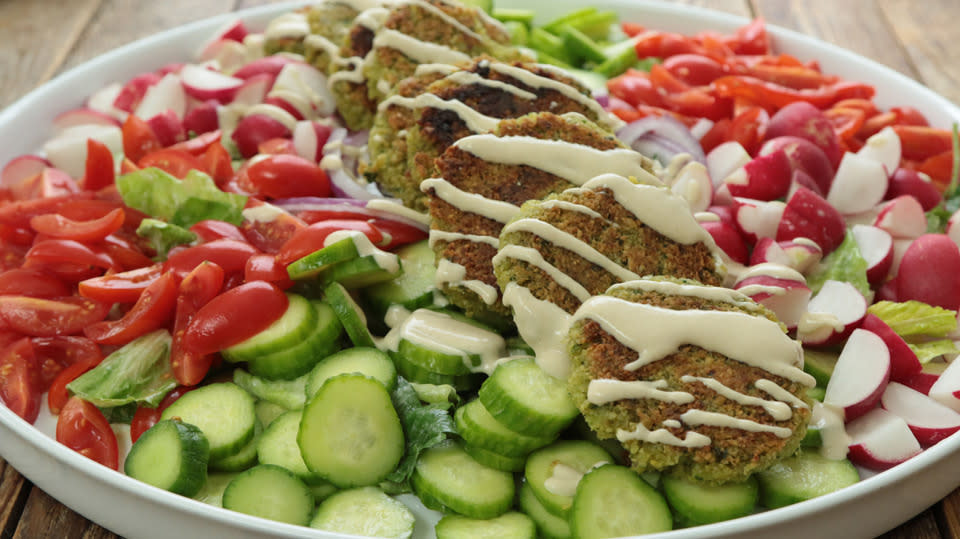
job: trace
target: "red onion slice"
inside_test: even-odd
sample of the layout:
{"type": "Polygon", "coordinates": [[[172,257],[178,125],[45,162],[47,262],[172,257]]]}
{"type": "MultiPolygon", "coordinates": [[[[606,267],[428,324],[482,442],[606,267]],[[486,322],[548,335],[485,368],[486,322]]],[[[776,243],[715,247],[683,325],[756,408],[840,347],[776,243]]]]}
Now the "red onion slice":
{"type": "Polygon", "coordinates": [[[324,157],[321,162],[321,167],[327,174],[331,182],[333,191],[338,197],[362,200],[370,200],[376,198],[384,198],[383,194],[378,190],[375,184],[367,182],[360,178],[356,169],[357,157],[343,153],[343,146],[347,145],[348,130],[338,127],[333,130],[323,150],[324,157]]]}
{"type": "Polygon", "coordinates": [[[689,153],[696,161],[706,164],[706,157],[700,144],[687,127],[674,118],[667,116],[648,116],[630,123],[618,131],[617,135],[620,140],[636,150],[649,156],[642,148],[649,148],[652,143],[658,149],[656,156],[665,166],[673,156],[679,153],[689,153]]]}
{"type": "Polygon", "coordinates": [[[297,197],[298,198],[278,199],[270,203],[292,214],[312,211],[341,212],[357,218],[373,218],[390,220],[409,225],[425,231],[429,231],[429,227],[423,223],[389,211],[374,209],[367,207],[367,201],[345,198],[297,197]]]}

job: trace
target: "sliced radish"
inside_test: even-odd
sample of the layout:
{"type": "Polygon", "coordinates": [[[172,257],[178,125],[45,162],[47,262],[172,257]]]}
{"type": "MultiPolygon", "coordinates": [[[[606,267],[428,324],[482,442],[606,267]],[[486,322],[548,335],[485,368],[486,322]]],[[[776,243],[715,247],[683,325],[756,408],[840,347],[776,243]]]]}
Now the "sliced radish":
{"type": "Polygon", "coordinates": [[[905,421],[891,412],[879,408],[871,411],[857,420],[851,422],[846,426],[847,433],[851,440],[848,456],[855,464],[874,470],[884,470],[906,461],[921,452],[922,448],[905,421]]]}
{"type": "Polygon", "coordinates": [[[17,195],[18,190],[30,180],[40,174],[43,170],[52,165],[49,161],[39,156],[33,155],[21,155],[8,162],[0,172],[0,186],[11,190],[16,198],[22,198],[17,195]]]}
{"type": "Polygon", "coordinates": [[[960,361],[955,360],[950,362],[942,373],[936,377],[934,383],[929,387],[928,394],[931,398],[943,405],[948,407],[955,411],[960,412],[960,361]]]}
{"type": "Polygon", "coordinates": [[[782,136],[794,136],[805,139],[819,147],[835,167],[840,161],[843,151],[840,147],[838,138],[830,121],[820,109],[804,101],[796,101],[779,109],[771,118],[766,130],[766,138],[771,139],[782,136]]]}
{"type": "Polygon", "coordinates": [[[890,372],[890,356],[887,346],[880,337],[869,331],[858,329],[851,333],[841,352],[827,386],[823,402],[843,410],[846,422],[865,414],[875,407],[888,383],[890,372]]]}
{"type": "Polygon", "coordinates": [[[881,398],[881,404],[883,408],[906,421],[917,440],[921,445],[926,446],[932,445],[952,434],[960,429],[960,414],[952,409],[921,393],[901,384],[890,381],[881,398]]]}
{"type": "Polygon", "coordinates": [[[910,195],[915,197],[920,203],[924,211],[928,211],[939,205],[943,198],[942,194],[934,185],[929,176],[920,172],[898,167],[890,177],[888,189],[884,199],[892,199],[902,195],[910,195]]]}
{"type": "Polygon", "coordinates": [[[831,163],[822,149],[808,140],[794,136],[780,136],[766,141],[759,151],[759,155],[766,155],[782,149],[788,158],[791,169],[794,173],[798,172],[810,179],[818,187],[814,190],[823,193],[828,192],[835,172],[831,163]]]}
{"type": "Polygon", "coordinates": [[[139,75],[131,79],[121,88],[113,102],[113,107],[128,113],[133,112],[142,100],[148,89],[160,81],[161,77],[155,73],[150,72],[139,75]]]}
{"type": "Polygon", "coordinates": [[[798,329],[798,337],[804,344],[815,345],[823,345],[837,343],[847,336],[857,327],[866,315],[867,302],[863,295],[850,283],[828,279],[817,294],[808,302],[808,311],[801,320],[798,329]]]}
{"type": "Polygon", "coordinates": [[[927,229],[927,220],[923,208],[920,203],[915,197],[908,195],[902,195],[883,204],[873,225],[890,233],[893,238],[916,238],[925,233],[927,229]]]}
{"type": "Polygon", "coordinates": [[[247,48],[244,44],[231,40],[216,40],[209,45],[205,46],[197,56],[198,60],[202,62],[213,62],[224,73],[231,73],[245,64],[248,60],[247,48]]]}
{"type": "Polygon", "coordinates": [[[247,78],[236,94],[232,103],[252,106],[263,102],[271,86],[273,85],[275,77],[266,73],[247,78]]]}
{"type": "Polygon", "coordinates": [[[323,149],[332,132],[332,127],[318,122],[304,121],[299,121],[293,131],[293,135],[292,140],[297,154],[306,159],[318,163],[322,159],[323,153],[323,149]]]}
{"type": "MultiPolygon", "coordinates": [[[[325,117],[334,113],[336,106],[335,98],[329,89],[326,75],[311,65],[304,63],[292,62],[284,65],[278,74],[271,93],[276,92],[285,92],[298,96],[307,103],[309,107],[321,116],[325,117]]],[[[307,113],[308,117],[313,116],[307,113]]]]}
{"type": "Polygon", "coordinates": [[[706,168],[701,162],[691,161],[683,166],[671,179],[669,186],[672,192],[687,201],[692,212],[699,212],[704,211],[709,207],[712,200],[713,192],[712,184],[706,168]]]}
{"type": "Polygon", "coordinates": [[[758,238],[767,237],[774,238],[785,209],[785,203],[778,201],[762,201],[735,197],[733,206],[736,223],[749,243],[754,243],[758,238]]]}
{"type": "Polygon", "coordinates": [[[218,105],[216,101],[207,101],[191,108],[185,115],[183,121],[183,128],[188,132],[192,132],[198,135],[213,131],[219,129],[219,119],[217,111],[218,105]]]}
{"type": "MultiPolygon", "coordinates": [[[[291,130],[282,123],[274,118],[263,114],[253,114],[244,116],[237,125],[231,136],[236,143],[239,151],[245,158],[249,158],[257,154],[259,144],[267,140],[275,138],[290,138],[292,134],[291,130]]],[[[293,121],[294,128],[297,122],[293,121]]]]}
{"type": "Polygon", "coordinates": [[[755,245],[750,257],[750,266],[765,263],[773,263],[788,267],[802,274],[813,267],[822,257],[822,251],[816,243],[805,238],[798,238],[794,240],[778,242],[770,238],[760,238],[755,245]]]}
{"type": "Polygon", "coordinates": [[[229,76],[192,64],[186,64],[180,74],[184,90],[190,96],[201,101],[214,100],[220,103],[227,103],[232,101],[244,83],[243,79],[229,76]]]}
{"type": "Polygon", "coordinates": [[[856,154],[871,159],[880,163],[884,168],[888,175],[892,175],[899,165],[901,158],[901,142],[899,137],[892,127],[887,126],[871,136],[866,140],[864,145],[856,154]]]}
{"type": "Polygon", "coordinates": [[[887,346],[890,354],[891,369],[890,380],[902,382],[921,372],[923,368],[916,354],[899,335],[895,332],[880,318],[872,314],[867,314],[859,328],[872,332],[881,338],[887,346]]]}
{"type": "Polygon", "coordinates": [[[279,107],[287,112],[298,121],[308,119],[314,119],[315,115],[308,101],[297,94],[286,91],[277,91],[274,89],[269,92],[263,103],[279,107]]]}
{"type": "Polygon", "coordinates": [[[861,254],[867,264],[867,278],[871,285],[877,285],[883,282],[890,272],[894,259],[894,241],[891,235],[883,229],[869,225],[855,225],[850,229],[861,254]]]}
{"type": "Polygon", "coordinates": [[[111,116],[121,121],[123,121],[128,113],[115,107],[114,104],[123,87],[121,83],[112,83],[93,93],[86,101],[86,107],[111,116]]]}
{"type": "Polygon", "coordinates": [[[960,247],[960,209],[959,211],[954,212],[948,220],[945,233],[950,237],[952,241],[960,247]]]}
{"type": "Polygon", "coordinates": [[[187,101],[185,92],[179,76],[171,73],[164,76],[159,82],[148,88],[142,100],[136,108],[134,114],[143,119],[151,118],[168,110],[172,110],[178,118],[182,118],[186,111],[186,105],[187,101]]]}
{"type": "Polygon", "coordinates": [[[785,241],[797,238],[807,238],[817,244],[825,255],[833,251],[843,242],[846,231],[845,221],[841,214],[825,200],[811,190],[803,187],[798,187],[788,200],[783,211],[783,218],[779,221],[774,237],[779,241],[785,241]]]}
{"type": "Polygon", "coordinates": [[[234,72],[232,76],[243,79],[248,79],[254,76],[262,74],[267,74],[275,78],[279,75],[281,71],[287,64],[297,62],[287,56],[270,56],[254,60],[246,64],[234,72]]]}
{"type": "Polygon", "coordinates": [[[797,327],[800,319],[807,309],[807,305],[811,296],[811,290],[806,286],[804,277],[796,271],[781,265],[768,263],[750,267],[741,275],[733,287],[774,312],[778,319],[791,330],[797,327]]]}
{"type": "Polygon", "coordinates": [[[723,181],[732,196],[768,201],[777,199],[786,195],[790,185],[792,175],[789,161],[783,150],[778,150],[769,154],[756,157],[751,160],[724,178],[723,181]]]}
{"type": "Polygon", "coordinates": [[[62,170],[75,179],[84,175],[87,153],[87,139],[92,138],[106,145],[115,155],[122,153],[122,133],[120,128],[115,126],[93,125],[82,125],[66,129],[52,139],[46,142],[43,147],[45,154],[54,167],[62,170]]]}
{"type": "Polygon", "coordinates": [[[119,126],[120,122],[114,117],[106,113],[98,111],[92,108],[82,107],[83,108],[74,109],[67,111],[56,116],[53,121],[54,127],[58,132],[70,127],[74,127],[80,125],[96,125],[119,126]]]}
{"type": "Polygon", "coordinates": [[[721,144],[712,149],[707,156],[707,166],[710,177],[715,188],[720,186],[723,182],[725,178],[738,169],[750,162],[752,158],[748,152],[737,141],[729,141],[721,144]]]}
{"type": "Polygon", "coordinates": [[[217,43],[221,41],[233,42],[239,45],[249,33],[242,21],[238,19],[234,19],[227,22],[216,31],[212,35],[209,39],[202,44],[200,48],[200,56],[204,55],[217,43]]]}
{"type": "Polygon", "coordinates": [[[827,196],[827,201],[842,214],[846,215],[864,212],[870,209],[881,201],[888,188],[888,174],[880,163],[869,158],[848,152],[842,158],[827,196]]]}
{"type": "Polygon", "coordinates": [[[183,123],[172,110],[169,109],[146,120],[146,121],[156,136],[158,140],[164,147],[169,146],[186,139],[186,131],[183,123]]]}
{"type": "Polygon", "coordinates": [[[960,305],[960,249],[946,234],[925,234],[913,241],[906,250],[900,263],[897,275],[897,296],[900,301],[915,300],[956,311],[960,305]]]}

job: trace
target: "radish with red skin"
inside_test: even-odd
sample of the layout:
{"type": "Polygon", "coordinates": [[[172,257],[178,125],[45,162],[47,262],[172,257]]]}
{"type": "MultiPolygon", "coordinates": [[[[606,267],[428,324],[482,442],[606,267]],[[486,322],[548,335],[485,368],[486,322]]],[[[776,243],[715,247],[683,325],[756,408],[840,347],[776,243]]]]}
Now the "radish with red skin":
{"type": "Polygon", "coordinates": [[[793,170],[792,173],[790,183],[790,188],[787,194],[787,198],[791,197],[796,190],[801,187],[807,188],[815,193],[819,196],[823,197],[823,192],[820,187],[808,174],[801,170],[793,170]]]}
{"type": "Polygon", "coordinates": [[[882,201],[889,184],[888,175],[882,164],[867,157],[847,152],[843,157],[835,175],[826,199],[838,211],[844,215],[866,212],[882,201]]]}
{"type": "Polygon", "coordinates": [[[926,174],[913,170],[898,167],[890,177],[887,193],[883,196],[886,201],[902,195],[911,195],[917,199],[925,212],[937,207],[943,201],[943,196],[926,174]]]}
{"type": "Polygon", "coordinates": [[[723,181],[732,196],[760,200],[769,201],[784,197],[789,190],[792,176],[790,164],[784,151],[778,150],[772,153],[754,158],[743,166],[728,175],[723,181]]]}
{"type": "Polygon", "coordinates": [[[85,102],[86,107],[111,116],[122,122],[128,113],[115,107],[114,103],[124,86],[119,83],[113,83],[107,85],[93,93],[85,102]]]}
{"type": "Polygon", "coordinates": [[[889,351],[881,338],[869,331],[858,329],[851,333],[838,358],[824,395],[824,404],[834,406],[843,412],[845,421],[851,421],[875,408],[888,384],[890,372],[890,364],[889,351]]]}
{"type": "Polygon", "coordinates": [[[869,312],[861,324],[860,328],[872,332],[882,339],[889,350],[891,367],[890,380],[898,382],[902,382],[921,372],[923,368],[916,354],[898,334],[894,331],[881,319],[869,312]]]}
{"type": "Polygon", "coordinates": [[[65,172],[73,178],[80,178],[85,172],[87,149],[87,139],[92,138],[106,145],[114,155],[122,153],[123,146],[121,129],[116,126],[94,125],[81,125],[66,129],[44,144],[43,149],[48,159],[53,166],[65,172]]]}
{"type": "Polygon", "coordinates": [[[252,114],[241,119],[233,133],[232,138],[241,154],[245,158],[249,158],[257,154],[259,143],[275,138],[290,138],[292,134],[291,130],[274,118],[261,114],[252,114]]]}
{"type": "Polygon", "coordinates": [[[960,361],[952,360],[947,366],[940,375],[935,377],[933,382],[928,389],[927,394],[933,399],[943,405],[948,407],[957,412],[960,412],[960,361]]]}
{"type": "Polygon", "coordinates": [[[884,282],[892,267],[894,259],[894,240],[890,233],[880,228],[870,225],[855,225],[850,229],[861,255],[867,263],[867,279],[872,286],[876,286],[884,282]]]}
{"type": "Polygon", "coordinates": [[[193,106],[185,115],[183,119],[183,126],[186,132],[198,135],[214,131],[219,128],[219,120],[217,112],[218,102],[210,100],[193,106]]]}
{"type": "Polygon", "coordinates": [[[750,266],[765,263],[775,263],[793,269],[802,274],[812,268],[822,257],[822,251],[816,243],[805,238],[797,238],[793,240],[778,242],[770,238],[760,238],[755,245],[750,257],[750,266]]]}
{"type": "Polygon", "coordinates": [[[806,238],[814,242],[821,248],[825,256],[837,248],[845,240],[846,226],[843,216],[825,200],[809,189],[798,187],[788,200],[784,208],[783,216],[779,223],[774,237],[779,241],[786,241],[798,238],[806,238]]]}
{"type": "Polygon", "coordinates": [[[884,301],[897,302],[896,289],[896,279],[892,278],[881,285],[875,290],[874,299],[875,302],[884,301]]]}
{"type": "Polygon", "coordinates": [[[172,110],[169,109],[146,120],[146,122],[156,136],[161,145],[165,147],[169,146],[187,139],[186,129],[183,123],[172,110]]]}
{"type": "Polygon", "coordinates": [[[272,105],[280,108],[284,110],[292,116],[298,121],[306,120],[304,112],[287,98],[276,95],[272,90],[264,100],[263,103],[272,105]]]}
{"type": "Polygon", "coordinates": [[[892,127],[887,126],[871,136],[866,140],[864,145],[857,153],[858,155],[870,158],[882,164],[886,172],[890,175],[898,168],[901,160],[901,142],[899,137],[892,127]]]}
{"type": "Polygon", "coordinates": [[[897,275],[897,297],[902,301],[915,300],[956,311],[960,305],[960,249],[946,234],[925,234],[914,240],[906,250],[900,263],[897,275]]]}
{"type": "Polygon", "coordinates": [[[242,44],[244,39],[249,34],[242,20],[236,19],[227,22],[221,27],[213,33],[211,37],[200,46],[201,55],[216,43],[220,41],[224,41],[233,42],[238,44],[242,44]]]}
{"type": "Polygon", "coordinates": [[[317,122],[305,121],[299,121],[293,131],[292,139],[294,147],[298,155],[315,163],[319,163],[323,156],[323,149],[332,132],[332,128],[328,125],[317,122]]]}
{"type": "Polygon", "coordinates": [[[73,109],[60,114],[54,118],[53,125],[58,132],[64,129],[81,125],[90,125],[121,126],[120,122],[114,117],[106,113],[91,108],[81,107],[82,108],[73,109]]]}
{"type": "Polygon", "coordinates": [[[960,430],[960,413],[915,390],[896,382],[890,382],[881,397],[881,407],[903,419],[908,425],[919,443],[923,446],[930,446],[960,430]]]}
{"type": "Polygon", "coordinates": [[[255,105],[264,101],[270,88],[275,80],[275,76],[267,73],[263,73],[248,78],[236,93],[232,104],[255,105]]]}
{"type": "Polygon", "coordinates": [[[187,97],[179,76],[171,73],[166,75],[155,84],[149,87],[134,112],[140,118],[147,119],[170,110],[181,120],[186,111],[187,97]]]}
{"type": "Polygon", "coordinates": [[[779,201],[764,201],[742,198],[735,198],[733,203],[735,220],[738,227],[746,241],[751,244],[763,237],[775,237],[785,209],[785,204],[779,201]]]}
{"type": "Polygon", "coordinates": [[[247,62],[247,49],[243,44],[232,40],[224,39],[220,39],[212,42],[201,49],[197,56],[198,61],[205,62],[216,62],[222,72],[229,73],[233,72],[242,66],[247,62]]]}
{"type": "MultiPolygon", "coordinates": [[[[307,109],[304,114],[314,111],[321,116],[330,116],[336,112],[335,98],[329,89],[326,75],[310,64],[298,62],[292,62],[283,66],[277,77],[271,93],[285,93],[299,96],[305,103],[307,109]]],[[[291,101],[292,106],[297,102],[291,101]]]]}
{"type": "Polygon", "coordinates": [[[784,325],[790,330],[796,328],[800,319],[804,314],[811,296],[811,290],[806,285],[804,277],[798,272],[776,264],[761,264],[756,266],[752,266],[738,279],[733,288],[737,290],[771,310],[784,325]]]}
{"type": "Polygon", "coordinates": [[[17,187],[25,184],[30,180],[42,173],[45,168],[52,166],[49,161],[39,156],[26,154],[16,157],[6,164],[0,173],[0,187],[11,189],[16,194],[17,187]]]}
{"type": "Polygon", "coordinates": [[[693,213],[704,211],[711,205],[713,193],[712,184],[706,168],[702,163],[692,161],[683,166],[677,174],[673,177],[668,185],[673,193],[687,201],[693,213]]]}
{"type": "Polygon", "coordinates": [[[843,152],[839,144],[839,140],[829,119],[817,107],[802,101],[798,101],[787,105],[778,110],[770,119],[766,131],[766,136],[768,140],[783,136],[795,136],[809,141],[821,149],[834,167],[840,162],[843,152]]]}
{"type": "Polygon", "coordinates": [[[827,280],[816,295],[808,303],[806,315],[802,318],[798,327],[798,339],[806,345],[828,345],[839,343],[857,329],[866,315],[868,304],[862,293],[851,284],[844,281],[827,280]]]}
{"type": "Polygon", "coordinates": [[[296,62],[296,60],[283,56],[269,56],[251,61],[235,71],[232,76],[241,79],[248,79],[256,75],[267,74],[275,78],[277,77],[285,65],[296,62]]]}
{"type": "Polygon", "coordinates": [[[901,381],[901,383],[914,390],[924,394],[929,395],[935,383],[939,380],[940,376],[936,374],[922,371],[901,381]]]}
{"type": "Polygon", "coordinates": [[[728,175],[747,164],[752,159],[749,153],[737,141],[729,141],[721,144],[712,149],[707,155],[707,166],[710,177],[715,188],[721,186],[728,175]]]}
{"type": "Polygon", "coordinates": [[[951,215],[947,222],[945,233],[949,236],[954,243],[960,246],[960,209],[951,215]]]}
{"type": "Polygon", "coordinates": [[[758,155],[767,155],[779,150],[784,151],[789,162],[792,172],[802,172],[816,184],[820,193],[828,192],[835,173],[835,169],[822,149],[807,139],[795,136],[780,136],[766,140],[760,150],[758,155]]]}
{"type": "Polygon", "coordinates": [[[846,425],[846,431],[851,440],[848,449],[848,457],[853,463],[869,469],[880,471],[888,469],[913,457],[921,452],[922,448],[906,422],[901,418],[881,408],[877,408],[846,425]]]}
{"type": "Polygon", "coordinates": [[[191,97],[202,101],[213,100],[223,104],[231,102],[240,88],[244,83],[243,79],[229,76],[195,64],[186,64],[180,74],[185,93],[191,97]]]}
{"type": "Polygon", "coordinates": [[[155,73],[149,72],[134,77],[124,84],[118,93],[112,104],[115,108],[129,113],[134,111],[141,101],[146,93],[148,88],[158,83],[162,78],[155,73]]]}
{"type": "Polygon", "coordinates": [[[882,204],[873,225],[884,230],[894,238],[916,238],[924,234],[927,230],[927,219],[920,202],[911,195],[902,195],[882,204]]]}

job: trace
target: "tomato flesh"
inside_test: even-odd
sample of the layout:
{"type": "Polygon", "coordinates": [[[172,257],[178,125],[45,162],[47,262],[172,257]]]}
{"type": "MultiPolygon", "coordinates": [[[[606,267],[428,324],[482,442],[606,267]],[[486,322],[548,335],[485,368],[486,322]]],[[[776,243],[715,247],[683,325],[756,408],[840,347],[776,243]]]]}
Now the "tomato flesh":
{"type": "Polygon", "coordinates": [[[144,290],[135,304],[121,319],[113,321],[102,321],[88,326],[83,329],[85,335],[94,341],[101,344],[121,345],[152,331],[164,327],[173,316],[177,293],[178,279],[174,273],[169,272],[162,275],[154,281],[144,290]]]}
{"type": "Polygon", "coordinates": [[[80,333],[85,327],[103,320],[108,312],[110,306],[87,298],[72,296],[48,299],[23,296],[0,296],[0,318],[8,327],[25,335],[36,337],[48,337],[62,335],[74,335],[80,333]]]}
{"type": "Polygon", "coordinates": [[[71,397],[64,406],[59,415],[56,430],[56,437],[57,441],[79,453],[103,465],[115,470],[119,470],[119,451],[117,439],[107,420],[99,409],[92,404],[77,397],[71,397]]]}
{"type": "Polygon", "coordinates": [[[208,372],[213,360],[212,354],[198,353],[183,346],[187,328],[196,316],[198,311],[218,295],[223,286],[225,275],[223,269],[210,261],[201,264],[183,279],[179,287],[177,298],[170,358],[172,370],[179,383],[185,386],[193,386],[201,382],[208,372]]]}
{"type": "Polygon", "coordinates": [[[239,343],[259,333],[280,317],[288,307],[288,298],[277,286],[263,281],[255,281],[237,286],[219,295],[200,308],[186,329],[183,344],[186,349],[196,354],[210,354],[239,343]]]}
{"type": "Polygon", "coordinates": [[[29,339],[23,338],[12,343],[0,352],[0,399],[10,410],[29,423],[34,423],[39,413],[42,391],[39,381],[39,369],[33,349],[29,339]]]}

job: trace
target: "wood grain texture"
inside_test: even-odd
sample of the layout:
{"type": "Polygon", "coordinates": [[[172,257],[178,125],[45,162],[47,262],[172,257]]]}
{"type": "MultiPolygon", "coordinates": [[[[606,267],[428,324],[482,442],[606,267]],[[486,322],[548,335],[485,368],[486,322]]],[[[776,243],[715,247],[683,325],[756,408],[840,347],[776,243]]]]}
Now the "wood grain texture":
{"type": "Polygon", "coordinates": [[[960,538],[960,488],[950,494],[945,499],[935,506],[935,514],[942,536],[946,538],[960,538]]]}
{"type": "Polygon", "coordinates": [[[16,529],[12,535],[12,539],[28,539],[54,537],[65,539],[120,539],[118,536],[100,527],[64,506],[39,489],[33,488],[27,500],[21,518],[16,529]]]}
{"type": "Polygon", "coordinates": [[[0,108],[4,107],[22,95],[51,78],[57,71],[100,5],[101,0],[47,0],[15,1],[0,1],[0,34],[4,42],[0,50],[0,108]],[[58,13],[54,18],[46,15],[52,12],[58,13]]]}
{"type": "Polygon", "coordinates": [[[960,26],[956,19],[958,1],[954,0],[926,0],[921,7],[918,3],[907,0],[880,0],[879,6],[902,49],[908,56],[921,80],[929,87],[955,103],[960,103],[960,30],[960,26]],[[953,19],[944,19],[945,14],[954,14],[953,19]]]}
{"type": "Polygon", "coordinates": [[[942,535],[935,515],[932,509],[927,509],[907,522],[888,532],[881,536],[880,539],[939,539],[949,537],[949,535],[942,535]]]}
{"type": "Polygon", "coordinates": [[[12,536],[15,530],[31,486],[17,471],[2,459],[0,459],[0,539],[7,539],[12,536]]]}

